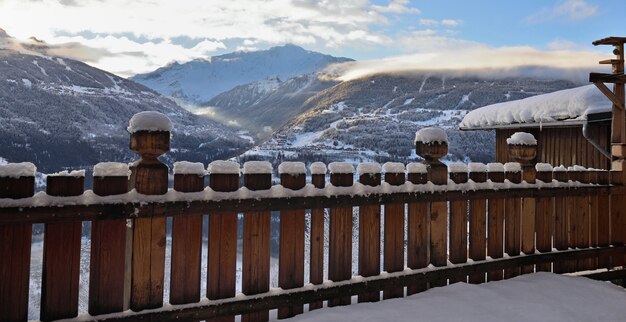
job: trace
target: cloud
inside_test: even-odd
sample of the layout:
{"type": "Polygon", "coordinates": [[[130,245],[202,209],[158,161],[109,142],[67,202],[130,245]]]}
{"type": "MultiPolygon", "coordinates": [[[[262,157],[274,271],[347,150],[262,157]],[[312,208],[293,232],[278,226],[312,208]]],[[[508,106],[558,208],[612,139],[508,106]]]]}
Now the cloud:
{"type": "Polygon", "coordinates": [[[373,9],[379,12],[385,13],[406,14],[418,14],[422,12],[418,9],[413,7],[408,7],[409,0],[391,0],[387,6],[383,6],[375,5],[372,6],[373,9]]]}
{"type": "Polygon", "coordinates": [[[430,19],[420,19],[419,24],[425,26],[437,26],[441,25],[450,27],[454,27],[458,26],[462,24],[462,20],[458,19],[444,19],[440,20],[430,19]]]}
{"type": "Polygon", "coordinates": [[[588,4],[585,0],[566,0],[555,6],[550,8],[545,8],[525,18],[526,23],[539,23],[552,20],[563,19],[571,21],[579,21],[596,15],[598,11],[597,6],[588,4]]]}

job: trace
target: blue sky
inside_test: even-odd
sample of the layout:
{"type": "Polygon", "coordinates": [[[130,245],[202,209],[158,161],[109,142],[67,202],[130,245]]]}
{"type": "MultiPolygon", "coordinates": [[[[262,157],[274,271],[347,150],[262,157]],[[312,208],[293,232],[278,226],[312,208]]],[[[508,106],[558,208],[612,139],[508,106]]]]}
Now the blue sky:
{"type": "Polygon", "coordinates": [[[524,1],[450,0],[338,0],[238,0],[234,1],[210,0],[0,0],[0,27],[19,40],[26,42],[31,35],[54,45],[57,54],[79,59],[123,76],[151,71],[172,61],[182,62],[238,50],[259,50],[287,43],[293,43],[308,49],[364,61],[370,66],[383,65],[392,70],[407,66],[418,69],[428,66],[459,68],[500,67],[506,65],[557,65],[561,67],[579,67],[597,63],[595,59],[610,52],[610,48],[593,48],[590,41],[610,35],[626,36],[626,0],[530,0],[524,1]],[[446,65],[442,61],[458,60],[462,56],[464,61],[446,65]]]}

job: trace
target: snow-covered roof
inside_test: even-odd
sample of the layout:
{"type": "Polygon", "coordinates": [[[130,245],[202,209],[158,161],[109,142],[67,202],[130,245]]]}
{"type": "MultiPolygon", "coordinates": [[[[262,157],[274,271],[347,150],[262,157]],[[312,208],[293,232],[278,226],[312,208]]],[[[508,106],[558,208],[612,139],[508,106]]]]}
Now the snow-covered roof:
{"type": "Polygon", "coordinates": [[[560,122],[583,121],[587,119],[587,115],[611,111],[611,102],[593,85],[588,85],[530,97],[523,99],[495,104],[476,109],[468,113],[459,125],[461,129],[486,129],[515,124],[542,124],[560,122]]]}

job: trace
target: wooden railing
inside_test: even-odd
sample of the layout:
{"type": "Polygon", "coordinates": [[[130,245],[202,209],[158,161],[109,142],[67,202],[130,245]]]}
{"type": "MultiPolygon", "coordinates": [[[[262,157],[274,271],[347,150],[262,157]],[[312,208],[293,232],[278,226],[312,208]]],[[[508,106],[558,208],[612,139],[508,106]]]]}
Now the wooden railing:
{"type": "Polygon", "coordinates": [[[81,320],[232,320],[240,314],[243,321],[268,321],[268,310],[278,309],[277,318],[284,318],[322,307],[324,300],[330,306],[351,304],[351,295],[364,302],[405,296],[454,282],[482,283],[538,271],[562,273],[596,270],[594,278],[615,280],[624,278],[624,209],[624,186],[611,184],[609,170],[536,168],[527,164],[490,165],[470,164],[468,169],[458,165],[447,167],[433,160],[401,170],[361,174],[353,184],[354,173],[342,171],[328,175],[316,172],[309,177],[304,173],[281,173],[279,185],[272,185],[272,173],[244,173],[242,188],[239,173],[209,173],[208,188],[203,175],[175,173],[172,189],[167,188],[167,169],[145,158],[134,166],[130,182],[126,176],[94,177],[93,191],[84,191],[84,177],[49,176],[46,191],[34,194],[34,177],[0,177],[0,321],[22,321],[27,320],[29,265],[33,223],[45,223],[40,319],[51,320],[77,317],[81,222],[92,223],[88,312],[81,320]],[[270,211],[280,211],[279,289],[270,290],[270,211]],[[164,305],[166,218],[172,218],[169,305],[164,305]],[[208,254],[206,295],[201,293],[202,216],[208,215],[208,254]],[[358,214],[358,277],[352,274],[354,211],[358,214]],[[243,213],[243,248],[237,249],[237,216],[243,213]],[[242,282],[236,286],[236,253],[242,252],[242,282]],[[324,209],[328,209],[328,247],[325,251],[324,209]],[[305,263],[309,263],[309,280],[305,280],[305,263]],[[308,210],[311,214],[310,225],[304,220],[308,210]],[[310,258],[305,259],[305,247],[310,249],[310,258]],[[330,281],[323,281],[325,270],[330,281]],[[238,288],[244,295],[235,295],[238,288]],[[323,261],[327,250],[328,262],[323,261]]]}

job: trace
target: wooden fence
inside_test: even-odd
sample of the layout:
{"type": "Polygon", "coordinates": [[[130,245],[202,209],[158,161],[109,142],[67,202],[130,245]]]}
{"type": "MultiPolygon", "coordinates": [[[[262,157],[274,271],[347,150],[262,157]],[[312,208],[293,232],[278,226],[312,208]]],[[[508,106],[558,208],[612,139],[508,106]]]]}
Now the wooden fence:
{"type": "Polygon", "coordinates": [[[80,316],[80,320],[146,320],[155,321],[188,320],[232,321],[237,314],[245,321],[268,321],[268,310],[277,309],[279,320],[324,306],[348,305],[355,295],[360,303],[400,297],[455,282],[484,283],[540,270],[561,273],[596,270],[589,276],[610,281],[623,278],[626,199],[624,186],[611,183],[611,172],[585,169],[554,169],[526,164],[489,165],[470,164],[467,171],[462,167],[448,168],[435,159],[397,172],[362,173],[354,184],[354,174],[342,170],[328,174],[280,173],[280,185],[272,185],[272,173],[244,173],[242,188],[239,173],[209,173],[208,188],[202,174],[175,174],[172,189],[168,189],[168,169],[155,158],[168,148],[153,149],[151,155],[135,145],[143,159],[134,164],[130,180],[125,176],[94,176],[93,192],[84,192],[84,177],[48,176],[46,193],[34,194],[34,177],[0,177],[0,321],[27,321],[32,224],[45,223],[40,320],[72,319],[78,315],[78,285],[82,221],[92,222],[88,316],[80,316]],[[270,290],[270,211],[280,211],[279,290],[270,290]],[[171,256],[170,305],[164,305],[166,218],[173,218],[171,256]],[[208,253],[206,294],[201,294],[202,216],[208,215],[208,253]],[[242,282],[236,286],[237,230],[238,214],[243,214],[242,282]],[[358,277],[352,274],[353,213],[358,210],[358,277]],[[324,263],[325,208],[329,212],[328,263],[324,263]],[[305,280],[305,263],[309,263],[309,280],[305,280]],[[304,217],[308,210],[311,218],[308,228],[304,217]],[[305,261],[305,247],[310,248],[310,257],[305,261]],[[323,280],[325,269],[331,282],[323,280]],[[239,287],[244,295],[235,295],[239,287]],[[308,229],[310,239],[304,240],[308,229]]]}

